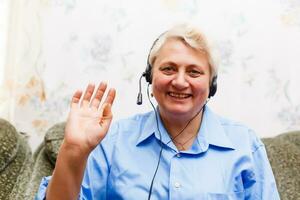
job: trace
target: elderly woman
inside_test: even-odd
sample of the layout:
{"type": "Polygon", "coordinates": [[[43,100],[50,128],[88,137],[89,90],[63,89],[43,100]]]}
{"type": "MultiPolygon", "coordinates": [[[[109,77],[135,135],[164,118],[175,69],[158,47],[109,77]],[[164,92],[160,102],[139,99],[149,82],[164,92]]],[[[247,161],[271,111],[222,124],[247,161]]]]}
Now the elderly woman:
{"type": "Polygon", "coordinates": [[[101,83],[97,89],[94,85],[89,85],[83,95],[81,91],[76,92],[73,97],[65,131],[65,138],[59,152],[55,169],[52,176],[43,179],[37,195],[37,199],[94,199],[158,199],[162,200],[167,199],[257,199],[274,200],[279,199],[275,181],[263,143],[257,138],[252,130],[240,124],[218,116],[211,111],[206,104],[209,98],[216,93],[216,79],[217,71],[212,59],[207,43],[200,31],[188,25],[180,25],[174,27],[161,35],[153,44],[148,59],[148,65],[143,75],[152,87],[152,93],[158,104],[154,111],[133,116],[110,125],[112,118],[111,108],[115,95],[115,90],[111,88],[102,104],[101,100],[107,87],[105,83],[101,83]]]}

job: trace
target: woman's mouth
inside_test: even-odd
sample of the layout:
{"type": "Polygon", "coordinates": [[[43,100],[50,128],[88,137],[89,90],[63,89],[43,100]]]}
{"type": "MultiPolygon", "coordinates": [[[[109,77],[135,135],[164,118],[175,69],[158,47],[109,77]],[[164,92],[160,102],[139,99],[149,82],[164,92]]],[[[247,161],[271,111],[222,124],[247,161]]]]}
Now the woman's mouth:
{"type": "Polygon", "coordinates": [[[188,98],[192,96],[191,94],[180,93],[172,92],[168,92],[167,94],[172,97],[175,98],[180,99],[184,99],[188,98]]]}

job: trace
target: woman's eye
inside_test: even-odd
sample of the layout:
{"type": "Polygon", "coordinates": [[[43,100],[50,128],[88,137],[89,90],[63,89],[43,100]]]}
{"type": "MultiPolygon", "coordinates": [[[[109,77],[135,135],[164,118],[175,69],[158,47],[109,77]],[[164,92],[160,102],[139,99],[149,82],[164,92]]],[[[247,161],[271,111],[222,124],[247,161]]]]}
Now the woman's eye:
{"type": "Polygon", "coordinates": [[[165,73],[169,74],[174,72],[175,71],[174,67],[170,66],[165,66],[167,67],[162,67],[161,70],[162,71],[165,73]]]}
{"type": "Polygon", "coordinates": [[[190,70],[189,73],[192,77],[197,77],[201,75],[202,73],[200,71],[194,70],[190,70]]]}
{"type": "Polygon", "coordinates": [[[174,69],[170,66],[166,66],[168,67],[163,67],[162,70],[165,71],[170,71],[174,69]]]}

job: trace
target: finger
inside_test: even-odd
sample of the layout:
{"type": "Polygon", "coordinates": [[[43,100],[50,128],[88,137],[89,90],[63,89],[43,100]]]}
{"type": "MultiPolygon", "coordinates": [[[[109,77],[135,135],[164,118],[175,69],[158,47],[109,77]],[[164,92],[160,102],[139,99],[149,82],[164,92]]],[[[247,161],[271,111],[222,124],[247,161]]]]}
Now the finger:
{"type": "Polygon", "coordinates": [[[107,84],[105,82],[101,82],[100,85],[99,85],[94,97],[91,103],[91,107],[97,109],[98,109],[103,96],[107,87],[107,84]]]}
{"type": "Polygon", "coordinates": [[[102,116],[100,120],[100,125],[103,127],[108,129],[109,126],[112,120],[113,114],[112,116],[111,108],[111,104],[108,104],[107,103],[103,104],[103,105],[100,112],[102,113],[101,116],[102,116]]]}
{"type": "Polygon", "coordinates": [[[85,107],[89,106],[90,100],[93,94],[95,87],[95,85],[93,84],[88,84],[87,89],[86,87],[85,93],[82,100],[81,105],[81,106],[85,107]]]}
{"type": "Polygon", "coordinates": [[[104,103],[111,104],[112,105],[114,101],[116,93],[116,90],[113,88],[111,88],[108,92],[107,96],[104,102],[104,103]]]}
{"type": "Polygon", "coordinates": [[[80,99],[82,95],[82,91],[81,90],[77,90],[74,94],[71,101],[71,108],[78,106],[78,104],[80,101],[80,99]]]}
{"type": "Polygon", "coordinates": [[[102,115],[104,119],[111,118],[112,118],[111,105],[112,104],[105,104],[102,114],[102,115]]]}

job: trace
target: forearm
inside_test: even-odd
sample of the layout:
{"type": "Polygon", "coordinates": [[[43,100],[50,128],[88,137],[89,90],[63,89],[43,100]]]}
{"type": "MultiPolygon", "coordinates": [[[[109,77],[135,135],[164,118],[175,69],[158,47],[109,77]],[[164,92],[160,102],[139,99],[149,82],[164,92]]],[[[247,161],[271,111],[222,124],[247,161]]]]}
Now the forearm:
{"type": "Polygon", "coordinates": [[[61,148],[58,155],[54,172],[48,186],[46,197],[47,200],[73,200],[78,199],[78,197],[87,161],[88,154],[80,152],[73,148],[67,147],[66,145],[62,144],[61,148]]]}

